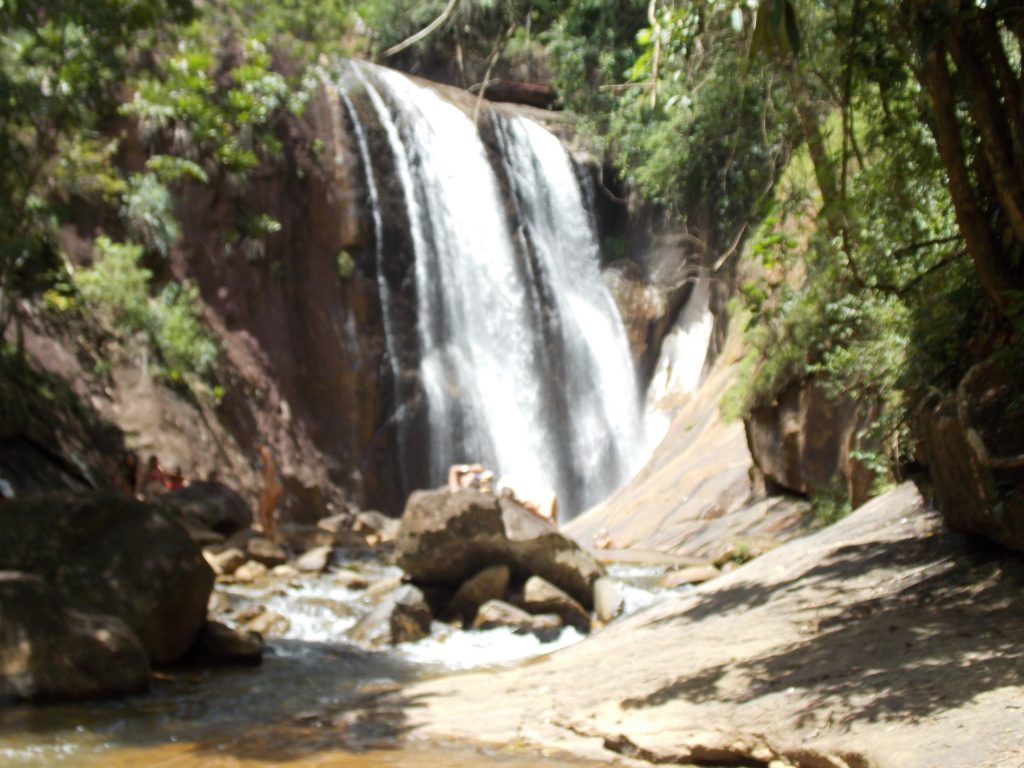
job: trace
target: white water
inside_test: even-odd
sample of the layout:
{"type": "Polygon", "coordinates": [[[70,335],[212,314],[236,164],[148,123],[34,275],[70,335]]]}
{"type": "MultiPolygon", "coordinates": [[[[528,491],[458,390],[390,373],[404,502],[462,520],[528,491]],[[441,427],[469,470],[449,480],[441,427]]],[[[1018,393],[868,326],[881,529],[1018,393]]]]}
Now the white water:
{"type": "Polygon", "coordinates": [[[500,180],[474,124],[462,110],[394,71],[360,66],[359,76],[387,139],[404,199],[414,251],[420,379],[427,403],[429,482],[441,483],[451,463],[477,461],[526,485],[526,494],[553,488],[570,516],[608,494],[637,468],[642,437],[642,418],[635,374],[623,325],[599,273],[599,248],[572,161],[558,140],[541,126],[525,119],[492,115],[503,154],[501,162],[516,214],[509,218],[500,180]]]}
{"type": "Polygon", "coordinates": [[[694,286],[691,296],[672,329],[663,339],[659,359],[648,390],[648,399],[652,404],[674,395],[686,394],[695,390],[700,382],[714,325],[713,316],[709,308],[709,295],[707,279],[700,279],[694,286]]]}
{"type": "MultiPolygon", "coordinates": [[[[151,693],[115,701],[45,707],[0,707],[0,765],[39,768],[62,765],[86,768],[127,768],[131,766],[232,766],[279,763],[360,768],[392,764],[417,768],[436,765],[508,765],[507,755],[484,756],[442,752],[420,757],[416,741],[402,741],[402,731],[388,726],[387,710],[376,720],[370,707],[359,717],[349,716],[366,708],[367,697],[429,675],[518,663],[580,641],[582,636],[567,627],[555,640],[543,644],[533,635],[517,635],[507,630],[463,631],[435,622],[430,638],[377,651],[358,647],[348,639],[348,628],[374,608],[374,599],[347,586],[340,572],[316,577],[268,577],[249,585],[218,584],[220,612],[214,617],[229,624],[245,626],[241,612],[259,606],[285,617],[287,629],[270,629],[263,666],[216,669],[164,669],[155,677],[151,693]]],[[[644,609],[673,591],[658,588],[664,568],[614,565],[608,570],[625,599],[625,614],[644,609]]],[[[400,571],[374,562],[344,562],[369,582],[393,579],[400,571]]],[[[515,765],[537,765],[528,755],[515,765]]],[[[544,765],[562,765],[544,758],[544,765]]]]}
{"type": "Polygon", "coordinates": [[[642,441],[637,382],[624,326],[599,271],[599,246],[572,161],[558,139],[536,123],[521,117],[499,122],[499,134],[523,224],[534,247],[540,279],[549,291],[559,316],[557,344],[564,373],[564,395],[567,402],[571,441],[569,448],[577,473],[588,479],[587,493],[582,497],[583,505],[605,497],[636,468],[636,452],[642,441]]]}
{"type": "MultiPolygon", "coordinates": [[[[230,612],[217,618],[242,629],[245,625],[235,625],[234,616],[241,610],[256,606],[283,617],[287,623],[274,627],[268,636],[274,655],[303,656],[318,652],[322,645],[351,643],[349,632],[382,598],[368,598],[365,592],[337,583],[329,573],[319,577],[304,577],[283,581],[270,577],[252,585],[218,585],[233,607],[230,612]]],[[[573,645],[583,640],[584,636],[571,627],[563,627],[555,638],[544,641],[530,633],[517,633],[513,629],[463,630],[435,620],[429,636],[418,641],[400,644],[389,649],[396,661],[407,662],[423,673],[451,672],[511,665],[573,645]]],[[[666,570],[658,566],[613,564],[607,570],[623,600],[623,611],[618,620],[658,603],[679,589],[658,586],[666,570]]],[[[363,562],[362,573],[371,580],[390,580],[402,575],[399,568],[363,562]]]]}

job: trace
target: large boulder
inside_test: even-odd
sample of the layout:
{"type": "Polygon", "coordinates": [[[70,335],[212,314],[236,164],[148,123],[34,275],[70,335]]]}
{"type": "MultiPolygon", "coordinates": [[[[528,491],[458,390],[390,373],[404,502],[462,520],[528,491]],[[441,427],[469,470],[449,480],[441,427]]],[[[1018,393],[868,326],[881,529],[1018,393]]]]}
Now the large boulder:
{"type": "Polygon", "coordinates": [[[248,541],[246,545],[246,552],[249,558],[264,565],[269,568],[283,564],[287,561],[287,555],[283,548],[264,538],[253,538],[248,541]]]}
{"type": "Polygon", "coordinates": [[[149,684],[150,669],[146,653],[134,632],[122,620],[75,603],[49,585],[39,576],[4,570],[0,575],[0,699],[10,697],[32,701],[77,700],[136,693],[146,690],[149,684]]]}
{"type": "Polygon", "coordinates": [[[184,530],[156,507],[113,493],[72,493],[11,499],[0,504],[0,570],[17,570],[39,575],[65,597],[122,619],[139,638],[152,664],[164,664],[178,659],[188,650],[204,623],[214,575],[199,549],[184,530]]]}
{"type": "Polygon", "coordinates": [[[257,632],[233,629],[219,622],[209,620],[201,630],[188,655],[190,662],[205,665],[233,665],[252,666],[261,664],[264,646],[262,636],[257,632]]]}
{"type": "Polygon", "coordinates": [[[472,625],[476,629],[491,629],[505,627],[513,629],[516,634],[534,633],[543,641],[549,641],[557,637],[563,625],[561,618],[554,613],[535,615],[517,607],[499,600],[490,600],[481,606],[472,625]]]}
{"type": "Polygon", "coordinates": [[[1024,410],[1013,402],[1019,398],[1020,384],[1001,364],[987,362],[973,367],[964,378],[955,394],[930,401],[920,414],[919,429],[923,458],[928,466],[937,505],[950,527],[960,531],[982,535],[1011,548],[1024,551],[1024,410]]]}
{"type": "Polygon", "coordinates": [[[299,572],[319,574],[326,570],[330,563],[333,552],[333,548],[329,546],[318,546],[306,552],[295,561],[294,566],[299,572]]]}
{"type": "Polygon", "coordinates": [[[614,582],[607,577],[602,577],[595,582],[594,591],[594,612],[599,622],[608,623],[618,616],[624,610],[624,599],[614,582]]]}
{"type": "Polygon", "coordinates": [[[194,481],[185,487],[160,496],[160,503],[169,507],[182,516],[186,523],[197,523],[201,526],[226,536],[249,527],[253,519],[253,513],[248,503],[238,492],[220,482],[214,481],[194,481]]]}
{"type": "Polygon", "coordinates": [[[538,575],[567,593],[589,610],[593,604],[593,582],[604,573],[598,562],[574,542],[512,500],[472,490],[451,491],[441,489],[414,492],[409,498],[402,518],[396,545],[399,565],[415,583],[444,585],[456,588],[476,573],[491,565],[504,564],[510,568],[513,581],[521,583],[532,575],[538,575]]]}
{"type": "Polygon", "coordinates": [[[355,640],[373,646],[416,641],[429,635],[433,616],[422,592],[412,585],[403,585],[390,595],[369,614],[354,626],[350,633],[355,640]]]}
{"type": "Polygon", "coordinates": [[[448,611],[452,614],[459,616],[465,621],[472,621],[481,605],[491,600],[503,600],[507,594],[510,578],[510,570],[508,566],[499,564],[486,568],[473,576],[461,585],[448,605],[448,611]]]}
{"type": "Polygon", "coordinates": [[[827,490],[836,482],[841,482],[851,503],[856,508],[870,499],[875,479],[873,472],[856,458],[858,451],[878,450],[880,446],[869,443],[862,434],[873,415],[871,406],[857,403],[843,397],[830,397],[812,376],[787,385],[772,402],[753,408],[745,424],[748,446],[754,462],[767,479],[778,486],[804,495],[813,495],[827,490]]]}
{"type": "Polygon", "coordinates": [[[538,576],[531,576],[524,585],[520,606],[533,615],[552,614],[558,615],[566,625],[573,627],[582,633],[588,633],[590,629],[590,617],[580,604],[564,592],[538,576]]]}

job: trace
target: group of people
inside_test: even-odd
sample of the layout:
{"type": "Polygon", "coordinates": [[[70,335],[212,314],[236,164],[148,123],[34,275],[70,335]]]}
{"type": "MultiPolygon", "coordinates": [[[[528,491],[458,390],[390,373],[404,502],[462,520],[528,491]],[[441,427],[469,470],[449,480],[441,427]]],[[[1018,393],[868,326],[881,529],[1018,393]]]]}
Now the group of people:
{"type": "MultiPolygon", "coordinates": [[[[169,472],[162,467],[156,455],[150,455],[144,465],[135,451],[127,450],[123,455],[119,486],[124,493],[139,500],[150,501],[165,493],[189,486],[189,481],[184,475],[179,465],[169,472]]],[[[279,539],[275,511],[285,491],[279,475],[275,458],[269,447],[264,444],[259,447],[259,460],[263,483],[256,510],[256,522],[266,537],[275,542],[279,539]]]]}
{"type": "Polygon", "coordinates": [[[160,464],[156,455],[150,455],[146,463],[142,463],[135,451],[129,450],[124,452],[120,482],[121,490],[132,497],[142,500],[151,500],[164,493],[186,487],[188,483],[179,465],[171,471],[166,471],[160,464]]]}

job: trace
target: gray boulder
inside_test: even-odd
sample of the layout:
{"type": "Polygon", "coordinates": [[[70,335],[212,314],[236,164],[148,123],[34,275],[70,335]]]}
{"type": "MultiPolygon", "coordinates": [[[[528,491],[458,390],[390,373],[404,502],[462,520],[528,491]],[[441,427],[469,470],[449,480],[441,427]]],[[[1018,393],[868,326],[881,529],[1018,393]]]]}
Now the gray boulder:
{"type": "Polygon", "coordinates": [[[475,629],[490,629],[502,627],[512,628],[517,634],[534,633],[544,641],[553,640],[560,631],[563,625],[561,618],[555,614],[547,614],[535,615],[515,606],[500,600],[491,600],[481,606],[473,623],[475,629]]]}
{"type": "Polygon", "coordinates": [[[134,632],[120,619],[74,603],[37,576],[18,572],[0,572],[0,699],[8,697],[33,701],[80,700],[142,692],[148,689],[150,670],[145,650],[134,632]]]}
{"type": "Polygon", "coordinates": [[[271,611],[263,610],[254,618],[249,621],[246,627],[249,633],[254,633],[262,638],[263,636],[270,635],[282,636],[289,631],[291,625],[287,618],[275,612],[271,611]]]}
{"type": "Polygon", "coordinates": [[[376,510],[359,511],[354,518],[353,530],[360,533],[377,535],[379,541],[387,543],[393,542],[397,538],[400,524],[399,520],[387,516],[376,510]]]}
{"type": "Polygon", "coordinates": [[[468,621],[473,619],[481,605],[491,600],[500,600],[504,599],[508,590],[510,578],[510,569],[505,565],[495,565],[484,569],[470,578],[457,590],[448,607],[449,612],[468,621]]]}
{"type": "Polygon", "coordinates": [[[201,551],[182,528],[154,506],[111,493],[70,493],[9,499],[0,506],[0,570],[16,570],[38,575],[64,597],[120,619],[136,634],[153,665],[175,661],[186,653],[203,625],[214,576],[201,551]]]}
{"type": "Polygon", "coordinates": [[[333,551],[332,546],[318,546],[306,552],[294,561],[294,566],[299,572],[319,574],[326,570],[330,563],[333,551]]]}
{"type": "Polygon", "coordinates": [[[204,551],[204,556],[216,575],[230,575],[235,573],[248,559],[246,555],[240,550],[236,548],[230,548],[217,553],[204,551]]]}
{"type": "Polygon", "coordinates": [[[246,551],[250,559],[260,563],[269,568],[283,564],[287,561],[287,554],[281,547],[263,538],[252,538],[246,544],[246,551]]]}
{"type": "Polygon", "coordinates": [[[594,583],[594,611],[598,620],[604,623],[608,623],[619,615],[624,607],[624,599],[614,582],[606,577],[601,577],[594,583]]]}
{"type": "Polygon", "coordinates": [[[334,536],[327,531],[315,525],[289,522],[280,524],[278,528],[278,535],[280,543],[291,550],[303,552],[321,546],[326,546],[334,544],[334,536]]]}
{"type": "Polygon", "coordinates": [[[188,659],[194,663],[205,665],[237,665],[252,666],[261,664],[263,651],[263,640],[260,634],[251,631],[235,630],[217,621],[207,621],[189,652],[188,659]]]}
{"type": "Polygon", "coordinates": [[[441,489],[415,492],[409,497],[401,522],[396,547],[398,564],[415,583],[448,585],[455,589],[472,576],[490,565],[503,564],[509,567],[514,581],[524,581],[532,575],[538,575],[568,594],[587,609],[591,608],[593,582],[605,572],[596,560],[566,536],[513,501],[472,490],[451,491],[441,489]]]}
{"type": "Polygon", "coordinates": [[[359,642],[374,646],[414,641],[429,635],[432,618],[430,610],[421,591],[412,585],[402,585],[384,600],[368,615],[361,620],[351,631],[352,637],[359,642]]]}
{"type": "Polygon", "coordinates": [[[208,529],[227,536],[248,527],[253,519],[253,513],[248,503],[238,492],[220,482],[212,481],[194,481],[186,487],[170,492],[160,497],[160,503],[170,508],[182,517],[185,522],[195,522],[208,529]]]}
{"type": "Polygon", "coordinates": [[[532,576],[524,583],[520,606],[533,615],[557,614],[567,626],[571,626],[583,633],[590,632],[590,616],[578,602],[561,590],[538,576],[532,576]]]}
{"type": "Polygon", "coordinates": [[[251,583],[268,575],[268,568],[264,565],[254,560],[247,560],[244,564],[236,569],[232,575],[235,582],[242,583],[251,583]]]}

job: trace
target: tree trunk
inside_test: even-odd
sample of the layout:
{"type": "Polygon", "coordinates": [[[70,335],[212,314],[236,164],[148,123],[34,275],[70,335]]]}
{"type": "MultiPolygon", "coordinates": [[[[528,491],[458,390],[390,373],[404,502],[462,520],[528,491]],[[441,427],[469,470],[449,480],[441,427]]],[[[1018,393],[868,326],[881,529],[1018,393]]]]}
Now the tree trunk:
{"type": "Polygon", "coordinates": [[[1015,169],[1019,178],[1024,178],[1024,112],[1024,99],[1022,99],[1021,84],[1010,63],[1001,37],[995,14],[987,13],[981,18],[981,32],[983,44],[991,60],[998,78],[998,84],[1009,119],[1009,130],[1011,135],[1015,169]]]}
{"type": "Polygon", "coordinates": [[[1005,129],[1010,122],[996,91],[996,76],[985,65],[974,49],[968,37],[969,31],[959,27],[952,29],[947,38],[950,52],[958,68],[967,78],[971,116],[980,134],[982,148],[990,166],[1000,202],[1017,239],[1024,242],[1024,199],[1021,194],[1020,180],[1012,155],[1012,139],[1005,129]]]}
{"type": "Polygon", "coordinates": [[[827,150],[822,132],[818,113],[814,105],[799,63],[791,59],[786,67],[791,94],[793,98],[802,133],[807,144],[823,204],[822,212],[831,238],[841,235],[842,227],[839,193],[835,165],[827,150]]]}
{"type": "Polygon", "coordinates": [[[982,284],[1000,315],[1006,315],[1006,300],[1004,294],[1012,285],[998,243],[988,225],[969,177],[959,123],[957,119],[953,84],[946,60],[945,44],[938,43],[924,57],[923,80],[932,102],[935,114],[935,136],[941,158],[946,169],[950,193],[954,204],[957,221],[982,284]]]}

